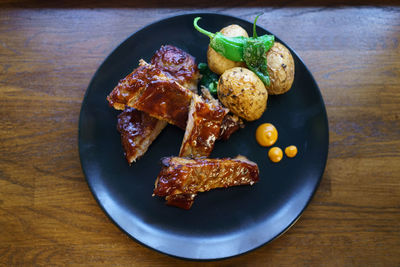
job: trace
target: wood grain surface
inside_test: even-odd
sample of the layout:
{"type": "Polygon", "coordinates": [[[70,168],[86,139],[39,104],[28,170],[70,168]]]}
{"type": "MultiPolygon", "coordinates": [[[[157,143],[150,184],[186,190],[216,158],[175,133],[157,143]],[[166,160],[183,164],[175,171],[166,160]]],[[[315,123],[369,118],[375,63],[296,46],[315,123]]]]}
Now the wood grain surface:
{"type": "Polygon", "coordinates": [[[166,5],[162,0],[139,3],[81,1],[76,3],[65,1],[53,2],[3,1],[0,7],[0,266],[115,266],[352,266],[400,266],[400,9],[394,2],[364,1],[344,6],[332,0],[322,6],[312,1],[287,2],[269,6],[261,1],[251,1],[243,4],[239,1],[201,1],[195,8],[186,2],[173,1],[166,5]],[[196,11],[210,11],[233,15],[250,21],[261,10],[266,14],[259,19],[259,24],[274,33],[291,46],[306,63],[319,84],[327,109],[330,131],[330,144],[328,160],[322,182],[314,198],[298,222],[284,235],[271,243],[244,255],[216,262],[200,262],[186,261],[161,254],[139,244],[127,237],[107,218],[91,195],[80,166],[78,151],[78,119],[83,96],[93,74],[107,55],[122,41],[141,27],[163,18],[196,11]]]}

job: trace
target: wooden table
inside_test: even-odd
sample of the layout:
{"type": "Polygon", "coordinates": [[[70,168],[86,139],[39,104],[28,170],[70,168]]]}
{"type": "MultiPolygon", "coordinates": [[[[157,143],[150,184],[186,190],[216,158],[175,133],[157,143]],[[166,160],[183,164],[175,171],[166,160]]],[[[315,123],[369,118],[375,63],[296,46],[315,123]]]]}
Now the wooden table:
{"type": "Polygon", "coordinates": [[[375,6],[381,2],[370,2],[371,6],[337,6],[332,3],[327,7],[317,6],[312,2],[285,2],[285,6],[262,7],[262,1],[248,2],[245,7],[240,7],[240,1],[230,1],[219,4],[211,1],[199,1],[197,9],[174,1],[159,8],[157,0],[140,4],[117,1],[95,4],[91,1],[34,4],[26,1],[0,3],[0,259],[0,266],[40,265],[45,266],[67,265],[174,266],[202,265],[219,266],[258,266],[263,265],[296,266],[400,266],[400,7],[375,6]],[[258,22],[289,44],[303,59],[318,82],[327,108],[330,130],[330,145],[328,161],[321,185],[311,203],[297,223],[284,235],[270,244],[238,257],[216,262],[190,262],[160,254],[131,240],[110,221],[98,206],[90,192],[81,169],[77,147],[79,111],[85,91],[92,76],[103,60],[117,45],[134,32],[147,24],[166,17],[200,10],[233,15],[250,20],[261,10],[266,13],[258,22]]]}

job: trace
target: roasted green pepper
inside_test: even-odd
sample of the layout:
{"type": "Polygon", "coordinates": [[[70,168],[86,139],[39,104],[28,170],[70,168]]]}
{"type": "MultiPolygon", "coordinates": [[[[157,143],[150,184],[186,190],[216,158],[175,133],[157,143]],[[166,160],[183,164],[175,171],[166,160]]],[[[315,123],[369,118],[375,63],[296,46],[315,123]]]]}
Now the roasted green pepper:
{"type": "Polygon", "coordinates": [[[273,46],[274,40],[274,35],[265,35],[258,37],[256,31],[256,22],[259,16],[259,14],[255,19],[253,26],[253,37],[225,37],[222,33],[218,32],[214,34],[199,27],[197,22],[202,18],[198,17],[195,18],[193,23],[196,30],[206,35],[210,38],[210,45],[213,49],[226,58],[235,61],[244,61],[249,69],[253,71],[263,82],[265,85],[270,86],[270,81],[267,69],[267,65],[266,52],[273,46]]]}
{"type": "Polygon", "coordinates": [[[244,56],[247,67],[257,75],[262,81],[266,86],[270,85],[270,79],[268,74],[267,63],[266,53],[270,47],[266,48],[263,44],[263,42],[256,39],[249,39],[244,46],[244,56]]]}
{"type": "Polygon", "coordinates": [[[243,56],[243,46],[246,37],[239,36],[241,37],[225,37],[222,33],[218,32],[214,34],[201,28],[197,24],[201,17],[196,17],[193,22],[195,29],[202,33],[206,35],[210,38],[210,45],[214,50],[228,59],[235,61],[244,61],[243,56]]]}

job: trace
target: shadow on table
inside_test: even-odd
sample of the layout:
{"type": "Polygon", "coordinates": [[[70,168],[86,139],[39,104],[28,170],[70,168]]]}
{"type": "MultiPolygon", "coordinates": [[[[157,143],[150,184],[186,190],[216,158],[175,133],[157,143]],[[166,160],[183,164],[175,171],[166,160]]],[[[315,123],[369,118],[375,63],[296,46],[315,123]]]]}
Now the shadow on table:
{"type": "Polygon", "coordinates": [[[0,4],[0,8],[164,8],[183,7],[192,8],[225,7],[243,7],[273,7],[277,8],[290,7],[313,7],[317,6],[332,7],[361,6],[399,6],[400,2],[391,0],[357,0],[353,1],[339,0],[328,0],[324,1],[314,0],[297,0],[270,1],[256,0],[252,1],[234,0],[199,0],[195,1],[181,0],[160,0],[124,1],[119,0],[97,1],[92,0],[72,1],[32,1],[26,0],[14,1],[10,0],[0,4]]]}

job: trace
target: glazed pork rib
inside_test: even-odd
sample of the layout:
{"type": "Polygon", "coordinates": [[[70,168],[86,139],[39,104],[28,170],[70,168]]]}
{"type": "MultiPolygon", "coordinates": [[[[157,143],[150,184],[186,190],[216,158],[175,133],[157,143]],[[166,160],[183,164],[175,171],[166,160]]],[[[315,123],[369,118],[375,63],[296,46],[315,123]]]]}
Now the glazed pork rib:
{"type": "Polygon", "coordinates": [[[118,115],[118,121],[117,128],[121,135],[121,141],[124,151],[125,156],[129,164],[130,164],[143,155],[151,144],[156,138],[162,130],[166,127],[167,123],[166,121],[156,119],[143,112],[127,106],[123,112],[118,115]]]}
{"type": "MultiPolygon", "coordinates": [[[[235,132],[241,128],[244,128],[244,124],[243,120],[238,117],[237,115],[233,114],[226,114],[226,115],[223,119],[220,129],[220,131],[218,139],[223,140],[228,140],[231,135],[231,134],[235,132]]],[[[218,100],[213,97],[208,89],[202,86],[201,90],[202,94],[202,97],[207,101],[212,103],[216,105],[220,105],[222,106],[218,100]]]]}
{"type": "Polygon", "coordinates": [[[151,60],[151,64],[155,67],[151,68],[143,59],[139,61],[140,66],[118,83],[111,94],[107,98],[111,106],[122,111],[130,99],[135,96],[135,92],[140,91],[146,81],[163,80],[175,81],[195,93],[197,92],[197,83],[200,78],[200,74],[194,57],[179,48],[169,45],[165,45],[156,51],[151,60]],[[156,77],[151,78],[152,74],[156,77]]]}
{"type": "Polygon", "coordinates": [[[216,188],[221,188],[242,185],[252,185],[259,181],[259,170],[257,164],[242,156],[238,156],[233,159],[228,158],[220,159],[191,159],[176,157],[168,157],[162,159],[162,168],[156,180],[155,184],[154,195],[164,197],[166,196],[167,204],[179,207],[185,209],[190,209],[193,203],[195,197],[198,192],[204,192],[216,188]]]}
{"type": "MultiPolygon", "coordinates": [[[[150,116],[146,113],[130,107],[126,107],[124,111],[118,116],[118,123],[117,128],[121,135],[121,141],[124,151],[125,156],[129,164],[130,164],[143,155],[151,144],[165,127],[168,123],[163,120],[159,120],[150,116]]],[[[161,69],[183,86],[194,92],[197,92],[197,85],[200,75],[194,57],[182,50],[173,46],[167,45],[157,50],[152,59],[152,64],[161,69]]]]}
{"type": "Polygon", "coordinates": [[[244,124],[243,120],[238,117],[237,115],[233,114],[227,114],[224,118],[221,125],[219,138],[217,139],[224,140],[228,140],[232,134],[241,128],[244,128],[244,124]]]}
{"type": "Polygon", "coordinates": [[[124,79],[120,81],[107,98],[110,105],[117,109],[123,110],[126,105],[147,113],[151,116],[166,121],[179,127],[185,130],[189,106],[193,93],[178,83],[162,70],[141,60],[140,66],[136,69],[124,79]]]}
{"type": "Polygon", "coordinates": [[[198,95],[194,94],[190,105],[187,123],[185,132],[179,155],[181,157],[197,158],[209,156],[213,149],[215,142],[219,136],[222,122],[225,116],[229,111],[228,109],[224,108],[220,105],[218,103],[206,102],[198,95]]]}
{"type": "Polygon", "coordinates": [[[169,45],[163,45],[160,49],[156,51],[151,60],[151,64],[161,69],[168,74],[177,81],[181,85],[195,93],[197,93],[197,85],[200,78],[200,74],[194,57],[182,50],[176,47],[169,45]]]}

